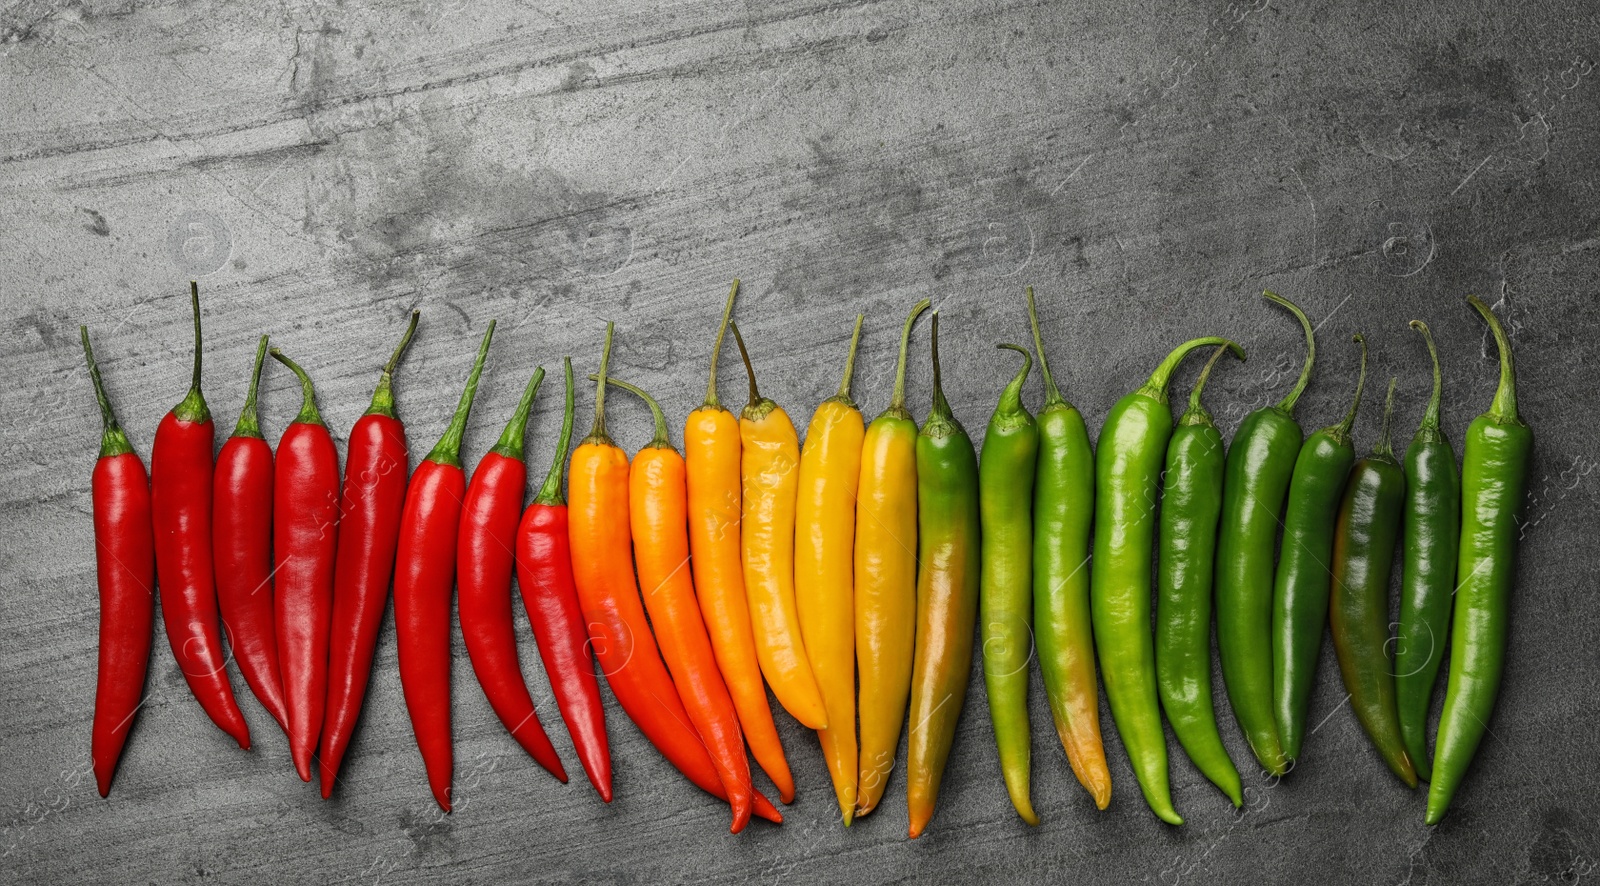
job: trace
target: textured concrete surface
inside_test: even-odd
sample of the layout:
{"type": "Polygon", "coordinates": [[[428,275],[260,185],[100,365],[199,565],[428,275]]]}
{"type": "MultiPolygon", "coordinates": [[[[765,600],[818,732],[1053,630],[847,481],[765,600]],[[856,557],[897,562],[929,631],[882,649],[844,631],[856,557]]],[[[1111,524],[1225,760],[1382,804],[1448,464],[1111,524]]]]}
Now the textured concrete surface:
{"type": "MultiPolygon", "coordinates": [[[[9,882],[825,882],[1124,882],[1575,883],[1596,873],[1598,614],[1593,596],[1599,452],[1591,431],[1600,267],[1599,9],[1578,0],[1393,4],[1028,2],[454,2],[222,4],[211,0],[21,0],[0,11],[0,873],[9,882]],[[424,322],[396,385],[417,454],[442,431],[480,328],[499,317],[494,357],[467,436],[468,464],[491,445],[534,363],[594,370],[604,318],[618,321],[616,371],[658,393],[676,422],[699,400],[710,333],[729,278],[748,284],[739,312],[767,392],[802,419],[835,386],[852,315],[868,313],[857,393],[869,415],[887,404],[895,332],[909,303],[926,294],[942,307],[946,383],[959,418],[979,433],[1012,365],[991,346],[1027,335],[1021,286],[1037,286],[1057,376],[1092,424],[1181,337],[1235,335],[1252,356],[1219,372],[1208,399],[1227,429],[1288,386],[1302,350],[1294,323],[1256,296],[1266,286],[1301,300],[1318,324],[1323,357],[1299,415],[1309,428],[1335,421],[1351,385],[1353,330],[1372,341],[1375,374],[1400,376],[1399,425],[1408,436],[1426,398],[1425,349],[1403,321],[1423,316],[1438,332],[1446,376],[1445,428],[1454,442],[1491,397],[1496,370],[1468,291],[1494,302],[1516,340],[1523,410],[1538,438],[1505,692],[1477,766],[1444,825],[1424,829],[1421,800],[1387,775],[1346,706],[1330,651],[1325,657],[1304,764],[1279,785],[1249,771],[1250,803],[1236,813],[1176,754],[1172,770],[1185,828],[1163,827],[1145,809],[1114,733],[1112,808],[1097,814],[1069,774],[1035,681],[1035,797],[1045,824],[1030,830],[1008,809],[977,674],[931,835],[909,844],[899,773],[881,812],[843,830],[813,738],[781,718],[801,793],[785,824],[727,836],[725,812],[672,771],[612,704],[617,800],[606,808],[581,781],[558,786],[503,734],[456,647],[457,812],[443,817],[430,801],[399,693],[391,622],[386,624],[365,716],[334,801],[294,778],[283,739],[254,700],[243,701],[258,746],[242,753],[202,716],[159,635],[145,704],[110,800],[98,799],[87,771],[97,618],[88,482],[99,427],[74,327],[91,325],[112,394],[140,453],[187,383],[186,280],[201,279],[206,327],[206,393],[224,428],[239,409],[253,342],[263,330],[316,374],[325,415],[340,438],[365,406],[377,370],[413,305],[424,322]]],[[[296,408],[292,378],[268,369],[263,424],[274,441],[296,408]]],[[[557,422],[548,386],[530,428],[530,460],[547,463],[557,422]]],[[[630,451],[650,436],[641,405],[615,398],[612,425],[630,451]]],[[[909,390],[920,417],[930,392],[926,327],[918,332],[909,390]]],[[[523,663],[546,724],[558,721],[528,637],[523,663]]],[[[1357,443],[1373,441],[1378,405],[1369,399],[1357,443]]],[[[730,402],[742,399],[737,363],[724,360],[730,402]]],[[[1239,762],[1248,752],[1226,714],[1224,736],[1239,762]]]]}

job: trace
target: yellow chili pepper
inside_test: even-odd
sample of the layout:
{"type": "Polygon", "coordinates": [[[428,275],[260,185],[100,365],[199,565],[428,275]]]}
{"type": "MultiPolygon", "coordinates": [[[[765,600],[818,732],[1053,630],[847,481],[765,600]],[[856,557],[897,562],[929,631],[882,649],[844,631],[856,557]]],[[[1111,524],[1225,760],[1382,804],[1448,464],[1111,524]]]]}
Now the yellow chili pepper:
{"type": "Polygon", "coordinates": [[[830,727],[818,733],[845,825],[849,826],[855,814],[858,770],[855,724],[855,685],[853,589],[853,553],[856,492],[860,476],[865,421],[849,394],[863,317],[857,316],[840,390],[814,411],[800,456],[795,545],[795,587],[798,621],[830,727]]]}
{"type": "Polygon", "coordinates": [[[912,308],[903,328],[891,405],[871,422],[864,435],[856,506],[854,564],[855,643],[859,674],[860,759],[855,816],[870,814],[882,798],[893,767],[908,704],[914,648],[916,608],[917,490],[916,453],[917,427],[905,405],[906,354],[910,332],[917,317],[931,305],[925,298],[912,308]]]}
{"type": "Polygon", "coordinates": [[[749,376],[750,400],[740,417],[742,494],[741,537],[745,584],[760,667],[778,700],[795,719],[808,728],[823,730],[829,725],[798,622],[794,580],[794,537],[798,488],[799,438],[790,418],[780,406],[759,394],[748,353],[736,323],[729,322],[749,376]]]}

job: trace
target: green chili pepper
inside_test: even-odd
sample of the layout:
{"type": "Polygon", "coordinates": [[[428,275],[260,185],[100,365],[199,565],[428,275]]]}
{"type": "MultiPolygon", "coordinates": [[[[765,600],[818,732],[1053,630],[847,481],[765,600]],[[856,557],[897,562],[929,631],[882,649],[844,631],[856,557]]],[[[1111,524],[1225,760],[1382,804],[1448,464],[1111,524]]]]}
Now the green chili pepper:
{"type": "Polygon", "coordinates": [[[1253,411],[1243,420],[1229,449],[1217,556],[1216,595],[1218,645],[1225,685],[1236,717],[1257,760],[1271,775],[1285,775],[1287,765],[1274,717],[1271,627],[1274,585],[1274,553],[1280,518],[1303,434],[1292,413],[1310,378],[1315,356],[1314,331],[1302,311],[1291,302],[1269,291],[1263,296],[1289,310],[1301,323],[1307,343],[1307,355],[1300,375],[1291,391],[1278,404],[1253,411]]]}
{"type": "Polygon", "coordinates": [[[1426,820],[1431,825],[1440,822],[1467,770],[1490,720],[1504,665],[1516,549],[1520,531],[1519,515],[1525,499],[1528,469],[1533,443],[1532,431],[1520,421],[1516,407],[1514,366],[1510,343],[1498,320],[1483,302],[1472,296],[1468,301],[1487,321],[1499,349],[1501,376],[1490,410],[1473,421],[1465,436],[1461,483],[1462,525],[1450,661],[1445,700],[1437,734],[1426,820]]]}
{"type": "Polygon", "coordinates": [[[1149,807],[1162,820],[1175,825],[1184,822],[1172,806],[1168,778],[1167,755],[1158,698],[1151,625],[1152,545],[1156,525],[1155,506],[1164,456],[1173,425],[1166,392],[1171,373],[1188,353],[1198,347],[1227,344],[1243,357],[1238,345],[1218,337],[1204,337],[1185,342],[1167,356],[1142,387],[1120,399],[1111,409],[1101,431],[1096,463],[1094,569],[1091,578],[1092,625],[1111,712],[1149,807]]]}
{"type": "Polygon", "coordinates": [[[1378,444],[1371,454],[1357,462],[1351,472],[1339,510],[1334,539],[1329,624],[1343,680],[1358,720],[1392,771],[1411,788],[1418,780],[1399,730],[1392,663],[1389,651],[1389,580],[1401,522],[1405,490],[1405,475],[1391,448],[1391,428],[1395,380],[1390,381],[1378,444]]]}
{"type": "Polygon", "coordinates": [[[1363,336],[1353,336],[1361,349],[1357,384],[1350,408],[1340,423],[1311,433],[1298,453],[1288,493],[1280,555],[1276,575],[1272,615],[1273,697],[1276,723],[1285,756],[1291,761],[1299,758],[1309,700],[1312,692],[1328,616],[1331,555],[1335,520],[1355,456],[1351,435],[1364,385],[1367,351],[1363,336]]]}
{"type": "Polygon", "coordinates": [[[1002,344],[998,347],[1022,354],[1025,363],[1004,390],[987,427],[979,463],[981,543],[980,618],[985,679],[992,722],[1007,791],[1019,816],[1030,824],[1039,824],[1030,799],[1030,728],[1027,703],[1029,665],[1032,655],[1032,501],[1039,434],[1034,418],[1021,403],[1021,389],[1033,362],[1028,350],[1017,345],[1002,344]]]}
{"type": "Polygon", "coordinates": [[[1439,427],[1442,380],[1435,344],[1426,323],[1415,319],[1409,324],[1423,335],[1429,351],[1433,374],[1432,394],[1420,425],[1406,451],[1403,462],[1407,483],[1402,553],[1402,577],[1398,637],[1396,647],[1396,685],[1400,732],[1420,779],[1431,780],[1426,731],[1428,710],[1442,660],[1455,586],[1455,570],[1460,544],[1461,487],[1454,453],[1439,427]]]}
{"type": "Polygon", "coordinates": [[[934,387],[933,407],[915,442],[918,483],[918,543],[917,622],[909,719],[912,724],[908,742],[908,809],[911,838],[919,837],[931,819],[970,676],[979,592],[979,502],[977,457],[969,437],[953,415],[943,393],[938,358],[938,310],[932,316],[934,387]]]}
{"type": "Polygon", "coordinates": [[[1111,782],[1101,734],[1094,642],[1090,624],[1090,536],[1094,506],[1094,457],[1083,415],[1062,397],[1052,377],[1043,348],[1031,286],[1027,290],[1030,319],[1046,397],[1038,417],[1039,451],[1034,491],[1033,569],[1035,644],[1056,730],[1076,777],[1103,811],[1110,802],[1111,782]]]}
{"type": "Polygon", "coordinates": [[[1217,521],[1220,515],[1226,452],[1221,434],[1201,402],[1203,388],[1226,347],[1219,347],[1204,367],[1168,444],[1159,521],[1159,553],[1155,661],[1160,700],[1181,746],[1202,773],[1226,794],[1236,808],[1242,804],[1241,779],[1221,740],[1214,713],[1211,678],[1211,590],[1217,521]]]}

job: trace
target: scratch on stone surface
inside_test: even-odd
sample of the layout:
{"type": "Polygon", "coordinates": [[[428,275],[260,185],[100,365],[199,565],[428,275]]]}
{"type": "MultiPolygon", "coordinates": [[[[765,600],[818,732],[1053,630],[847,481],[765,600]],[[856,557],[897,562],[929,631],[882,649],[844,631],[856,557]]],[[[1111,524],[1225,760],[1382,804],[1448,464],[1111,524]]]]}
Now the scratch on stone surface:
{"type": "Polygon", "coordinates": [[[1068,183],[1072,181],[1095,156],[1095,153],[1090,153],[1059,183],[1055,187],[1050,193],[1054,196],[1064,189],[1068,183]]]}
{"type": "Polygon", "coordinates": [[[1454,196],[1472,180],[1484,166],[1488,164],[1495,154],[1490,153],[1475,167],[1471,171],[1450,193],[1450,196],[1454,196]]]}

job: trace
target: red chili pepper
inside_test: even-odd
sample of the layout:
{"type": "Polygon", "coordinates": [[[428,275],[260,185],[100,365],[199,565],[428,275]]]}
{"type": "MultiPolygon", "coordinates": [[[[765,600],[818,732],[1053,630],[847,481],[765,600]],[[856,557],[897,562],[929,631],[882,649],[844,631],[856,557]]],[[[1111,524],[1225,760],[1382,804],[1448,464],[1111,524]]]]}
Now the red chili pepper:
{"type": "Polygon", "coordinates": [[[322,798],[329,798],[362,707],[393,570],[407,483],[408,455],[404,426],[394,415],[392,374],[416,331],[419,314],[413,310],[406,332],[383,369],[368,410],[352,427],[348,443],[340,513],[329,658],[329,679],[320,755],[322,798]]]}
{"type": "Polygon", "coordinates": [[[234,657],[246,682],[262,705],[287,734],[290,728],[280,673],[277,636],[274,624],[272,532],[274,455],[258,428],[257,391],[268,339],[264,334],[259,341],[247,397],[234,431],[221,450],[215,463],[212,548],[215,559],[216,590],[222,622],[234,657]]]}
{"type": "Polygon", "coordinates": [[[151,647],[154,612],[154,558],[149,487],[143,462],[136,456],[110,405],[85,327],[79,329],[103,422],[100,451],[92,476],[92,496],[100,609],[99,661],[92,738],[92,759],[100,796],[106,797],[134,718],[141,704],[151,647]]]}
{"type": "Polygon", "coordinates": [[[213,721],[245,749],[250,747],[248,727],[236,703],[226,672],[220,632],[212,553],[214,423],[201,391],[201,331],[197,283],[190,283],[195,341],[191,387],[183,400],[160,421],[151,454],[151,507],[163,621],[174,656],[193,694],[213,721]]]}
{"type": "MultiPolygon", "coordinates": [[[[721,799],[729,799],[710,754],[690,720],[650,630],[633,570],[629,502],[629,470],[627,458],[605,432],[604,396],[613,326],[608,323],[598,382],[594,429],[572,455],[571,532],[575,584],[593,647],[617,700],[651,743],[695,785],[721,799]]],[[[783,816],[758,792],[754,793],[753,814],[780,823],[783,816]]]]}
{"type": "Polygon", "coordinates": [[[317,409],[312,381],[302,368],[274,347],[270,354],[294,372],[302,385],[302,409],[279,440],[274,478],[275,621],[289,722],[290,752],[296,771],[303,781],[311,781],[310,767],[323,722],[328,680],[328,661],[339,516],[339,467],[336,446],[317,409]]]}
{"type": "Polygon", "coordinates": [[[475,674],[495,712],[514,738],[538,763],[565,784],[568,775],[539,720],[521,671],[516,643],[511,594],[515,538],[526,481],[526,468],[523,460],[524,430],[533,401],[545,372],[540,366],[529,381],[517,408],[495,446],[479,461],[466,491],[457,541],[458,618],[475,674]]]}
{"type": "Polygon", "coordinates": [[[568,529],[568,513],[561,487],[573,421],[574,394],[571,358],[564,358],[565,398],[563,422],[551,468],[535,500],[524,513],[517,531],[516,561],[518,582],[545,670],[576,751],[588,777],[604,802],[612,801],[611,763],[605,728],[604,712],[574,580],[568,529]]]}
{"type": "Polygon", "coordinates": [[[395,612],[402,690],[434,797],[442,809],[449,812],[453,760],[450,713],[451,621],[451,593],[455,572],[456,547],[465,483],[459,459],[461,441],[495,325],[491,319],[451,423],[440,440],[411,477],[402,516],[395,570],[395,612]]]}

